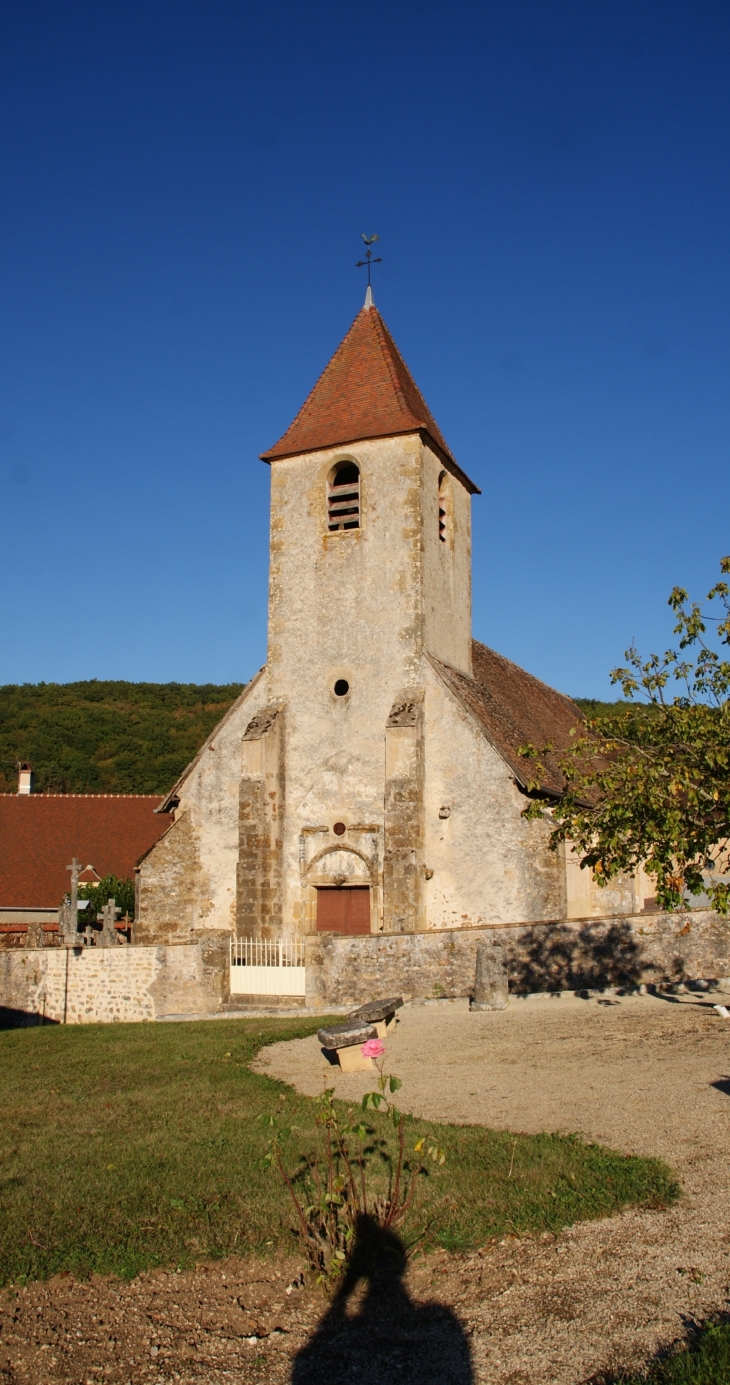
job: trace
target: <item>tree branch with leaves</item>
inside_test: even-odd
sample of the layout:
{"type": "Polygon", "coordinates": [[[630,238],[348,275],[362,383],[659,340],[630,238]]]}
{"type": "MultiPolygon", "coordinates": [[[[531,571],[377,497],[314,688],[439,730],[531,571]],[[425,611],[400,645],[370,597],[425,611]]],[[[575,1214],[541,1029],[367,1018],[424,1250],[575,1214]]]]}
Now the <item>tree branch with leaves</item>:
{"type": "Polygon", "coordinates": [[[667,911],[684,906],[688,897],[706,893],[713,907],[724,915],[730,911],[730,660],[725,652],[730,645],[730,556],[720,563],[722,577],[708,593],[705,608],[690,600],[686,591],[676,586],[667,601],[675,616],[674,633],[680,637],[676,648],[643,660],[633,645],[626,653],[627,665],[613,669],[610,681],[620,686],[627,703],[608,715],[587,719],[556,759],[565,784],[563,795],[548,807],[540,792],[544,756],[555,747],[523,746],[519,752],[535,766],[529,789],[536,795],[522,816],[532,819],[548,815],[552,823],[551,847],[569,842],[580,857],[581,867],[592,868],[598,885],[604,885],[621,872],[635,873],[641,865],[656,881],[657,903],[667,911]]]}

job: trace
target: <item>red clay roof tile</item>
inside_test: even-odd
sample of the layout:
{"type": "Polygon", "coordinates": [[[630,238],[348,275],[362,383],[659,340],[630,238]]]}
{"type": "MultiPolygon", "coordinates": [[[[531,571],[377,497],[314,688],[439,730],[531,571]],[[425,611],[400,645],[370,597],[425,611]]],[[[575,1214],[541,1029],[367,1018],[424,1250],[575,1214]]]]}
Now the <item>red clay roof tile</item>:
{"type": "Polygon", "coordinates": [[[69,889],[70,875],[66,868],[74,854],[84,868],[90,863],[101,877],[111,873],[121,878],[131,877],[137,861],[171,825],[171,815],[155,813],[162,801],[162,796],[112,795],[0,795],[0,907],[53,908],[58,906],[69,889]]]}
{"type": "Polygon", "coordinates": [[[458,466],[377,309],[372,306],[362,309],[289,428],[275,446],[261,455],[266,462],[368,439],[418,432],[426,433],[446,461],[473,494],[479,490],[458,466]]]}
{"type": "Polygon", "coordinates": [[[543,756],[544,772],[540,780],[543,792],[559,796],[565,786],[555,758],[571,744],[571,729],[582,727],[584,719],[580,710],[570,698],[556,691],[508,659],[473,639],[472,643],[473,679],[429,655],[446,683],[481,726],[488,738],[511,769],[518,784],[524,788],[536,772],[535,764],[519,754],[520,748],[532,743],[539,752],[549,743],[554,751],[543,756]]]}

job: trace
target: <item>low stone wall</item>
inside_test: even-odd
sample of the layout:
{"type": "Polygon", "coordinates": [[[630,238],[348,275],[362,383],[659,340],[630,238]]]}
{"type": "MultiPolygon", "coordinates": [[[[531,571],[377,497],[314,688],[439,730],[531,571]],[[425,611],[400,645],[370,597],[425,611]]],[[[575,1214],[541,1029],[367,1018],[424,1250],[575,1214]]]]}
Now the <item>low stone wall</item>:
{"type": "Polygon", "coordinates": [[[316,1008],[357,1005],[374,996],[399,994],[408,999],[470,996],[474,982],[477,944],[481,938],[491,936],[506,948],[511,991],[518,993],[675,982],[730,976],[730,921],[708,910],[698,910],[679,915],[656,914],[526,925],[503,925],[459,931],[449,930],[420,934],[359,937],[311,936],[306,939],[307,1005],[316,1008]]]}
{"type": "MultiPolygon", "coordinates": [[[[306,937],[306,1004],[313,1009],[350,1008],[378,996],[400,994],[405,1000],[470,996],[473,990],[478,942],[489,935],[506,947],[511,990],[516,993],[674,982],[730,976],[730,922],[706,909],[679,915],[646,915],[534,925],[509,925],[414,934],[341,937],[318,935],[306,937]]],[[[48,1022],[84,1023],[153,1020],[220,1015],[229,1000],[229,934],[210,932],[193,943],[70,948],[56,946],[0,951],[0,1026],[48,1022]]],[[[258,997],[258,1004],[270,1004],[274,997],[258,997]]]]}
{"type": "Polygon", "coordinates": [[[197,943],[178,945],[22,949],[0,953],[0,1022],[4,1027],[47,1022],[86,1023],[157,1020],[164,1017],[215,1015],[228,997],[228,935],[210,934],[197,943]]]}

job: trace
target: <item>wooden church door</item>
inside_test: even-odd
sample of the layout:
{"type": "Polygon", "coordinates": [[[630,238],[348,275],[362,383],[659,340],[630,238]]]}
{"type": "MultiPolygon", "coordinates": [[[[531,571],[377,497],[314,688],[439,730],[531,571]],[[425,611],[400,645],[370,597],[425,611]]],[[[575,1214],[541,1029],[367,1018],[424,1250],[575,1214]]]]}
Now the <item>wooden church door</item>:
{"type": "Polygon", "coordinates": [[[317,891],[317,931],[330,931],[348,935],[362,935],[370,933],[370,890],[368,885],[342,888],[320,887],[317,891]]]}

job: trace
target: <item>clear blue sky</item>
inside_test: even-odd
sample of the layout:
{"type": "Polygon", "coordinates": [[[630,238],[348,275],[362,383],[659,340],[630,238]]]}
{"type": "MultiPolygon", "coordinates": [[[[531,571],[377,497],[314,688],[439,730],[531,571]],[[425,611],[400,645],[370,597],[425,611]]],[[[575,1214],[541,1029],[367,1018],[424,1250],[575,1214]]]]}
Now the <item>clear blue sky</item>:
{"type": "Polygon", "coordinates": [[[484,491],[474,502],[474,633],[551,683],[576,695],[611,695],[607,674],[633,635],[643,650],[667,647],[671,626],[665,597],[676,582],[704,594],[730,544],[728,497],[730,426],[730,10],[726,3],[536,3],[275,3],[25,0],[0,11],[0,497],[3,519],[0,682],[110,678],[223,682],[247,679],[265,658],[269,469],[256,459],[285,429],[363,301],[360,232],[381,233],[375,298],[457,458],[484,491]]]}

